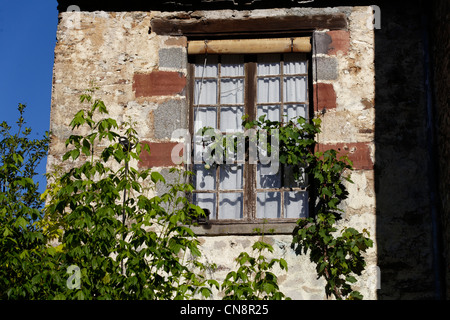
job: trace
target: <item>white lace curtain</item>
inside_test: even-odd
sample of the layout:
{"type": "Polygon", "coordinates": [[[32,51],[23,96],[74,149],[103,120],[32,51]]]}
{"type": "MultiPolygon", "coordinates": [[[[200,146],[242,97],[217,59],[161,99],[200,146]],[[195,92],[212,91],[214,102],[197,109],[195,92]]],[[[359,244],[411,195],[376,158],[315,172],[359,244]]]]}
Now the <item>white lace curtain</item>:
{"type": "MultiPolygon", "coordinates": [[[[236,131],[243,131],[241,118],[244,114],[244,55],[222,55],[219,62],[219,56],[209,55],[205,65],[203,56],[199,56],[195,68],[194,101],[194,132],[205,126],[215,128],[223,132],[236,131]]],[[[298,54],[284,54],[283,60],[280,54],[270,54],[258,55],[257,68],[257,116],[266,115],[268,119],[276,121],[287,120],[298,116],[307,117],[307,62],[298,54]]],[[[243,165],[228,165],[222,164],[217,175],[215,166],[205,170],[204,165],[196,165],[194,169],[196,174],[195,185],[197,191],[213,191],[218,189],[220,193],[195,193],[195,200],[200,207],[210,209],[212,219],[216,218],[216,208],[218,204],[219,219],[242,219],[243,200],[243,165]],[[229,193],[222,191],[232,190],[237,191],[229,193]]],[[[260,190],[257,194],[257,218],[279,218],[283,208],[285,218],[296,218],[307,215],[307,193],[278,191],[268,192],[260,190]]],[[[281,188],[283,181],[281,171],[274,175],[262,176],[258,165],[257,189],[274,188],[281,188]]],[[[202,154],[203,150],[199,144],[194,152],[202,154]]]]}

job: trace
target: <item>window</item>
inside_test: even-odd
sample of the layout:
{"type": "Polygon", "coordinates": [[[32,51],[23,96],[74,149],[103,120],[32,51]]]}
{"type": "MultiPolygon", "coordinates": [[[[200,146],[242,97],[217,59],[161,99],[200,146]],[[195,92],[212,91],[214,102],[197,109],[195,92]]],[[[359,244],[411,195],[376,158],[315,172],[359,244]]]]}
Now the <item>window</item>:
{"type": "Polygon", "coordinates": [[[282,166],[272,173],[268,168],[271,164],[263,161],[258,156],[255,162],[250,162],[248,156],[240,158],[235,155],[223,154],[220,162],[207,165],[203,156],[204,145],[200,137],[195,135],[201,128],[208,127],[216,129],[222,134],[243,133],[242,116],[246,114],[252,120],[264,115],[269,119],[275,121],[285,121],[299,116],[309,118],[309,105],[308,56],[304,53],[272,53],[268,54],[251,54],[193,55],[189,57],[190,87],[190,126],[193,137],[193,146],[194,162],[190,170],[194,172],[193,184],[196,189],[193,195],[193,202],[204,209],[209,209],[211,223],[238,223],[259,222],[265,219],[278,223],[295,221],[299,218],[308,216],[308,192],[306,188],[306,176],[299,181],[293,181],[291,168],[282,166]]]}

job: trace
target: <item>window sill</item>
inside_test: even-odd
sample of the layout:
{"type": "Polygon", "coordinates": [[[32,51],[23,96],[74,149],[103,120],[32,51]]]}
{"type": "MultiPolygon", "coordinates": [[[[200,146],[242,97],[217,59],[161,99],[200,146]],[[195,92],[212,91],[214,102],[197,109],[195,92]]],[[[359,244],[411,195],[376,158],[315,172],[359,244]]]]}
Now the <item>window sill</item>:
{"type": "Polygon", "coordinates": [[[238,235],[256,235],[260,234],[254,230],[259,229],[267,235],[270,234],[291,235],[297,224],[295,219],[290,219],[287,221],[256,221],[252,222],[244,221],[219,221],[209,222],[208,224],[191,226],[192,231],[199,236],[215,236],[238,235]]]}

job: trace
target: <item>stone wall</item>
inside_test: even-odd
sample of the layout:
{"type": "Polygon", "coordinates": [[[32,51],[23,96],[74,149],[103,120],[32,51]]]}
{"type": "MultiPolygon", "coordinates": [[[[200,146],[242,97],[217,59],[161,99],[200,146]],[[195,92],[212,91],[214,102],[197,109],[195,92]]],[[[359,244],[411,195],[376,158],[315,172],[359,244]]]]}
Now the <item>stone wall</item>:
{"type": "MultiPolygon", "coordinates": [[[[156,34],[150,27],[152,18],[167,18],[167,13],[155,12],[99,12],[61,13],[55,52],[54,79],[51,114],[52,141],[46,170],[51,171],[54,165],[60,165],[65,149],[64,143],[70,134],[69,124],[73,115],[80,109],[79,96],[93,82],[99,88],[95,94],[104,101],[112,117],[116,118],[119,125],[130,120],[135,121],[140,140],[149,144],[153,152],[136,165],[167,173],[167,167],[173,166],[169,153],[178,142],[172,135],[174,129],[188,129],[188,114],[186,96],[187,66],[186,37],[156,34]]],[[[375,210],[376,205],[374,167],[375,159],[374,128],[375,124],[374,47],[373,30],[367,27],[372,17],[372,10],[368,7],[343,7],[335,8],[254,10],[246,12],[224,11],[195,12],[193,19],[238,19],[269,16],[292,17],[323,13],[344,15],[348,25],[342,30],[319,29],[315,33],[318,45],[313,53],[313,60],[316,67],[313,76],[315,111],[323,113],[323,130],[319,137],[319,149],[336,148],[355,161],[355,170],[351,177],[354,183],[348,185],[350,195],[343,207],[346,211],[342,225],[355,227],[359,230],[368,229],[374,241],[377,237],[375,210]]],[[[290,246],[292,237],[288,235],[273,235],[265,237],[275,248],[274,256],[285,258],[290,270],[286,273],[278,271],[281,290],[293,299],[325,299],[324,282],[316,279],[315,266],[310,263],[307,256],[297,256],[290,246]]],[[[210,275],[219,281],[236,266],[233,260],[243,249],[248,251],[259,236],[200,236],[205,261],[217,264],[218,269],[210,275]]],[[[377,246],[375,240],[375,247],[367,254],[368,268],[357,285],[366,299],[377,299],[377,246]]],[[[183,20],[191,19],[188,13],[183,13],[183,20]]]]}
{"type": "Polygon", "coordinates": [[[432,192],[433,185],[431,179],[433,169],[429,152],[430,141],[427,133],[428,113],[426,100],[425,57],[424,31],[426,27],[423,21],[426,6],[419,1],[411,1],[406,8],[403,3],[381,4],[381,29],[375,31],[376,105],[375,142],[376,151],[375,180],[376,190],[378,261],[381,272],[381,289],[379,293],[379,299],[435,299],[435,278],[433,269],[432,192]]]}
{"type": "MultiPolygon", "coordinates": [[[[450,49],[450,5],[448,1],[442,0],[434,2],[432,18],[430,18],[432,39],[432,50],[434,79],[434,87],[436,114],[437,150],[439,166],[438,167],[439,185],[441,217],[443,222],[442,237],[444,246],[443,251],[444,265],[447,281],[450,281],[450,167],[448,163],[450,158],[450,103],[449,99],[450,91],[450,75],[448,71],[450,68],[450,59],[448,53],[450,49]]],[[[446,295],[450,298],[450,286],[447,286],[446,295]]]]}

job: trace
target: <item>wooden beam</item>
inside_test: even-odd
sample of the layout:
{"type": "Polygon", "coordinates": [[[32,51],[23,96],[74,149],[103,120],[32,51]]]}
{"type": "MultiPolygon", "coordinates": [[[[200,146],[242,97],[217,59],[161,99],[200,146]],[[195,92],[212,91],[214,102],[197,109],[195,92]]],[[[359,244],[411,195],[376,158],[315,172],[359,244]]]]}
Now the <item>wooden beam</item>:
{"type": "Polygon", "coordinates": [[[236,34],[254,34],[256,35],[264,33],[285,32],[295,32],[308,31],[316,29],[327,29],[334,30],[347,28],[347,16],[343,13],[335,13],[337,14],[301,16],[290,16],[264,17],[240,19],[196,19],[192,18],[188,19],[168,18],[153,18],[151,21],[151,31],[161,35],[186,36],[202,36],[213,35],[236,34]]]}
{"type": "Polygon", "coordinates": [[[188,54],[247,54],[270,53],[304,52],[311,52],[311,46],[310,37],[298,37],[296,38],[284,38],[262,39],[245,39],[223,40],[199,41],[188,41],[188,54]]]}

